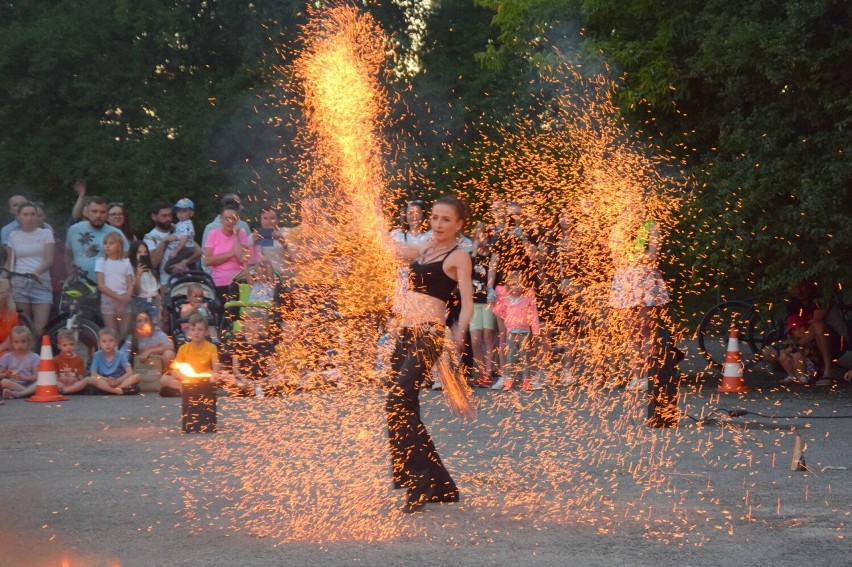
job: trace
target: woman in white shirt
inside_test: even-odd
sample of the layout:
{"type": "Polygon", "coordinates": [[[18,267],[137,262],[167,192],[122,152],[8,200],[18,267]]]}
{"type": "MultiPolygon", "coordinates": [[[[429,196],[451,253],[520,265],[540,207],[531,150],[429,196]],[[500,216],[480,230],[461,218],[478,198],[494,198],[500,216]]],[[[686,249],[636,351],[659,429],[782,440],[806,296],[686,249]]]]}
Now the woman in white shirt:
{"type": "Polygon", "coordinates": [[[13,297],[18,306],[33,320],[36,336],[41,336],[49,318],[53,299],[50,271],[54,257],[54,238],[51,230],[39,227],[37,207],[33,202],[25,202],[19,206],[16,218],[20,226],[8,236],[6,268],[18,274],[26,274],[26,276],[19,275],[12,278],[13,297]]]}

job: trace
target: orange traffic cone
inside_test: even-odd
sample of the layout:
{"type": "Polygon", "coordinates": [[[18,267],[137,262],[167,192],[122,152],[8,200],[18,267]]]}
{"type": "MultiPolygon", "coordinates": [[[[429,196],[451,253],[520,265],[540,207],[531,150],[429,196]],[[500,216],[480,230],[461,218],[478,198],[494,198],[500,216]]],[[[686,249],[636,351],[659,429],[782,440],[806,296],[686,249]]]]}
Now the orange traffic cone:
{"type": "Polygon", "coordinates": [[[42,343],[35,394],[26,400],[30,402],[49,402],[64,401],[69,399],[59,393],[56,369],[53,357],[53,353],[49,336],[45,335],[42,340],[42,343]]]}
{"type": "Polygon", "coordinates": [[[735,328],[731,328],[729,338],[725,362],[723,366],[723,375],[722,384],[717,388],[717,392],[722,393],[745,393],[750,390],[745,384],[743,378],[743,367],[738,342],[738,333],[735,328]]]}

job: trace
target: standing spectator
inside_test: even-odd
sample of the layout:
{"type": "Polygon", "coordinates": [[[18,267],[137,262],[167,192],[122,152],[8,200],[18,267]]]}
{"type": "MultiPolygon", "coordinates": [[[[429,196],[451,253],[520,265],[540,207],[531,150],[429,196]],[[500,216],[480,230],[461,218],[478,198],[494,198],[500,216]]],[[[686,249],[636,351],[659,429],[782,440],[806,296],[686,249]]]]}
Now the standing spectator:
{"type": "Polygon", "coordinates": [[[95,267],[98,289],[101,294],[101,308],[104,321],[106,326],[117,330],[116,340],[120,342],[126,334],[129,322],[128,315],[129,306],[133,293],[133,268],[122,250],[122,234],[111,233],[106,235],[103,242],[104,252],[104,257],[98,258],[95,267]]]}
{"type": "Polygon", "coordinates": [[[494,307],[495,315],[504,321],[507,331],[507,355],[504,376],[492,385],[493,389],[509,390],[522,377],[522,390],[539,390],[543,388],[537,377],[535,381],[530,381],[530,355],[533,338],[540,333],[540,323],[536,307],[535,297],[530,287],[524,284],[522,272],[513,271],[508,274],[506,280],[506,297],[494,307]]]}
{"type": "Polygon", "coordinates": [[[73,189],[77,197],[73,205],[69,225],[76,223],[83,219],[85,208],[87,201],[87,182],[83,179],[79,179],[75,181],[73,189]]]}
{"type": "Polygon", "coordinates": [[[4,245],[6,245],[8,241],[8,237],[11,233],[11,232],[19,227],[17,219],[17,210],[20,205],[28,201],[27,197],[21,194],[15,193],[10,196],[8,202],[8,208],[11,219],[11,221],[0,229],[0,241],[4,245]]]}
{"type": "Polygon", "coordinates": [[[160,325],[160,311],[161,303],[159,282],[151,262],[149,250],[144,241],[134,241],[130,246],[129,259],[134,275],[133,296],[131,302],[132,312],[146,312],[159,328],[160,325]]]}
{"type": "Polygon", "coordinates": [[[487,285],[488,263],[490,259],[490,252],[484,226],[481,222],[474,231],[472,258],[472,273],[474,312],[470,325],[471,344],[476,372],[478,376],[474,379],[474,384],[479,387],[489,387],[493,385],[492,374],[494,367],[493,361],[494,343],[497,327],[496,319],[487,300],[487,285]]]}
{"type": "MultiPolygon", "coordinates": [[[[423,229],[423,225],[425,214],[423,201],[419,200],[414,200],[407,203],[402,227],[394,229],[390,233],[391,238],[400,245],[425,246],[431,236],[423,229]]],[[[397,283],[392,304],[395,312],[399,312],[405,308],[404,303],[408,288],[409,269],[407,265],[400,265],[397,270],[397,283]]]]}
{"type": "MultiPolygon", "coordinates": [[[[22,195],[18,194],[13,194],[9,200],[9,211],[12,218],[12,221],[0,229],[0,242],[4,246],[8,244],[8,238],[12,232],[20,228],[19,222],[17,218],[17,211],[19,206],[28,201],[28,199],[22,195]]],[[[37,227],[53,230],[51,226],[45,222],[44,207],[42,203],[36,203],[37,210],[36,215],[38,220],[37,227]]]]}
{"type": "Polygon", "coordinates": [[[12,296],[11,284],[9,280],[5,278],[0,278],[0,356],[11,349],[11,331],[18,323],[17,307],[12,296]]]}
{"type": "Polygon", "coordinates": [[[183,262],[193,257],[197,246],[195,242],[195,231],[194,226],[191,220],[194,212],[194,204],[189,198],[181,198],[174,206],[176,216],[178,220],[174,227],[173,233],[177,240],[170,241],[167,247],[169,255],[168,259],[165,264],[165,270],[169,275],[173,274],[175,264],[183,262]]]}
{"type": "Polygon", "coordinates": [[[95,282],[95,261],[104,254],[102,246],[104,238],[108,233],[116,233],[121,237],[123,252],[127,252],[129,245],[121,231],[107,224],[107,199],[99,196],[92,196],[87,199],[87,204],[85,209],[86,221],[80,222],[69,227],[66,237],[66,263],[69,273],[73,272],[75,266],[85,272],[88,278],[95,282]]]}
{"type": "Polygon", "coordinates": [[[578,380],[574,373],[574,352],[580,320],[579,307],[582,302],[581,296],[582,286],[579,279],[580,269],[579,247],[573,233],[575,226],[568,211],[562,208],[555,227],[545,235],[539,245],[541,271],[540,275],[542,295],[542,317],[546,328],[563,351],[561,363],[560,383],[565,386],[576,384],[578,380]]]}
{"type": "MultiPolygon", "coordinates": [[[[165,202],[154,202],[150,208],[150,215],[154,225],[153,229],[144,236],[144,241],[148,248],[152,266],[157,268],[156,272],[159,276],[160,284],[164,286],[168,283],[169,275],[165,269],[165,265],[169,258],[168,244],[178,238],[172,232],[172,206],[165,202]]],[[[198,261],[202,254],[200,247],[195,247],[193,255],[185,261],[176,263],[172,267],[172,272],[182,272],[187,270],[188,266],[198,261]]]]}
{"type": "MultiPolygon", "coordinates": [[[[241,199],[235,194],[229,193],[222,196],[219,205],[219,214],[209,223],[205,227],[201,241],[201,247],[204,248],[207,244],[207,238],[211,231],[221,227],[223,223],[222,218],[225,206],[230,206],[237,209],[238,214],[242,212],[241,199]]],[[[242,230],[248,235],[252,233],[249,226],[244,220],[238,220],[237,224],[237,228],[242,230]]]]}
{"type": "Polygon", "coordinates": [[[424,205],[422,200],[412,200],[407,203],[402,227],[392,230],[390,235],[393,240],[401,244],[419,245],[424,243],[428,238],[427,234],[423,227],[425,216],[424,205]]]}
{"type": "MultiPolygon", "coordinates": [[[[657,255],[660,244],[660,233],[657,223],[652,219],[642,219],[644,205],[637,196],[628,196],[618,220],[613,227],[610,239],[610,249],[615,269],[610,291],[610,306],[621,311],[630,338],[633,342],[629,371],[631,378],[627,384],[628,390],[648,390],[648,372],[652,350],[653,337],[657,336],[657,327],[664,305],[671,301],[661,273],[657,266],[657,255]]],[[[608,388],[617,385],[617,380],[606,384],[608,388]]]]}
{"type": "Polygon", "coordinates": [[[290,279],[291,275],[285,261],[286,237],[289,229],[279,226],[279,216],[278,209],[273,206],[266,206],[261,209],[260,222],[261,226],[252,233],[252,247],[251,264],[256,264],[264,258],[269,260],[275,272],[285,278],[290,279]]]}
{"type": "Polygon", "coordinates": [[[212,229],[208,235],[203,251],[204,258],[206,265],[210,267],[212,278],[222,306],[228,301],[228,288],[235,275],[244,269],[246,260],[246,250],[249,243],[247,233],[238,227],[239,218],[239,208],[234,205],[226,205],[220,216],[222,223],[218,228],[212,229]]]}
{"type": "Polygon", "coordinates": [[[498,355],[501,368],[505,367],[507,347],[506,325],[502,318],[497,314],[499,305],[506,295],[505,277],[511,271],[519,271],[523,280],[532,283],[535,289],[537,248],[530,231],[522,224],[521,207],[517,202],[509,202],[506,206],[505,226],[492,236],[492,254],[489,264],[488,287],[488,300],[497,317],[498,331],[498,355]]]}
{"type": "Polygon", "coordinates": [[[10,234],[7,243],[7,258],[6,267],[17,274],[25,274],[30,277],[13,276],[12,283],[14,300],[28,316],[32,318],[37,336],[41,336],[49,318],[53,300],[50,271],[54,258],[54,238],[51,230],[37,227],[36,205],[27,201],[18,206],[17,220],[20,226],[10,234]]]}
{"type": "Polygon", "coordinates": [[[107,220],[108,224],[120,230],[128,243],[137,239],[133,232],[130,225],[130,221],[125,209],[124,204],[119,202],[110,202],[107,207],[107,220]]]}
{"type": "Polygon", "coordinates": [[[154,228],[142,237],[149,251],[151,264],[156,268],[155,274],[158,278],[161,285],[165,285],[169,277],[164,268],[168,257],[167,250],[168,244],[177,238],[172,233],[173,226],[172,221],[172,206],[165,202],[159,201],[150,205],[150,216],[154,224],[154,228]]]}
{"type": "Polygon", "coordinates": [[[43,202],[36,201],[34,204],[36,208],[36,226],[40,228],[51,230],[50,225],[46,221],[47,214],[45,206],[43,202]]]}

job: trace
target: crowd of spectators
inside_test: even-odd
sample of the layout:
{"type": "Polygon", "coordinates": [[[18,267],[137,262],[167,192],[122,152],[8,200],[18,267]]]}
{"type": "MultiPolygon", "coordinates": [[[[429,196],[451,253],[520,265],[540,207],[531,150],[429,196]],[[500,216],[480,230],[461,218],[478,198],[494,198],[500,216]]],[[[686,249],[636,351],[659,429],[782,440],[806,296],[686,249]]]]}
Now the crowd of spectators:
{"type": "MultiPolygon", "coordinates": [[[[164,370],[162,385],[166,395],[179,392],[183,372],[171,367],[173,361],[198,363],[196,370],[223,376],[240,391],[255,391],[246,380],[251,369],[272,373],[267,363],[238,356],[225,373],[218,361],[216,320],[209,308],[203,287],[190,285],[174,326],[165,311],[164,298],[171,277],[196,270],[205,270],[212,280],[215,299],[221,306],[233,298],[234,277],[242,276],[249,289],[248,302],[278,303],[280,282],[304,295],[305,313],[334,311],[326,292],[334,272],[323,263],[328,230],[309,231],[309,227],[322,225],[323,211],[308,198],[302,205],[302,226],[283,228],[277,207],[263,207],[253,230],[244,219],[240,197],[226,193],[218,203],[218,213],[198,234],[194,202],[189,198],[151,204],[148,211],[152,227],[142,235],[132,229],[126,204],[87,194],[83,180],[74,185],[75,199],[68,220],[48,225],[44,205],[17,193],[8,199],[10,219],[0,230],[5,277],[0,278],[0,359],[4,397],[22,397],[33,393],[35,378],[27,355],[57,313],[63,282],[83,275],[97,288],[102,319],[97,351],[81,370],[73,357],[75,336],[53,331],[55,348],[64,361],[60,382],[65,393],[96,390],[118,395],[137,392],[139,377],[132,370],[132,360],[161,359],[164,370]]],[[[579,230],[565,214],[549,222],[526,216],[520,204],[496,200],[469,236],[458,233],[457,246],[472,255],[475,306],[466,358],[472,385],[497,390],[541,390],[549,377],[565,386],[577,383],[572,352],[572,286],[581,270],[572,231],[579,230]],[[554,375],[551,352],[561,350],[554,375]],[[554,340],[564,348],[554,350],[554,340]]],[[[639,390],[648,388],[647,368],[652,320],[670,298],[655,261],[660,235],[652,218],[635,223],[618,222],[611,238],[610,251],[615,267],[610,302],[635,328],[637,360],[621,384],[639,390]]],[[[788,323],[792,342],[779,357],[791,381],[827,380],[827,352],[819,318],[806,306],[788,323]]],[[[429,248],[430,238],[426,204],[419,200],[408,201],[399,225],[389,236],[400,245],[429,248]]],[[[278,338],[265,327],[263,309],[245,309],[250,344],[260,337],[273,346],[253,349],[271,355],[278,338]]],[[[408,267],[400,265],[397,291],[391,303],[404,301],[408,283],[408,267]]],[[[284,302],[285,318],[297,318],[298,301],[284,302]]],[[[393,322],[385,326],[393,340],[393,322]]],[[[451,309],[447,325],[454,323],[451,309]]]]}

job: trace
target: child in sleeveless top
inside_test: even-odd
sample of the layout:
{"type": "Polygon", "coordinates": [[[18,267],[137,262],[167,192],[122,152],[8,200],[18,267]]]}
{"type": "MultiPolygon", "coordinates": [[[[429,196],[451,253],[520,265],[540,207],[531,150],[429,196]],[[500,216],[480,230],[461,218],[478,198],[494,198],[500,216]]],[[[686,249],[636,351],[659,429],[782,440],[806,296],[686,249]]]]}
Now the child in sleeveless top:
{"type": "Polygon", "coordinates": [[[533,382],[530,378],[530,354],[533,337],[540,333],[540,322],[537,311],[534,292],[523,283],[520,272],[514,271],[507,274],[505,298],[494,306],[494,314],[505,321],[507,332],[507,355],[505,375],[492,388],[508,391],[520,380],[523,391],[542,390],[542,385],[537,381],[533,382]]]}

